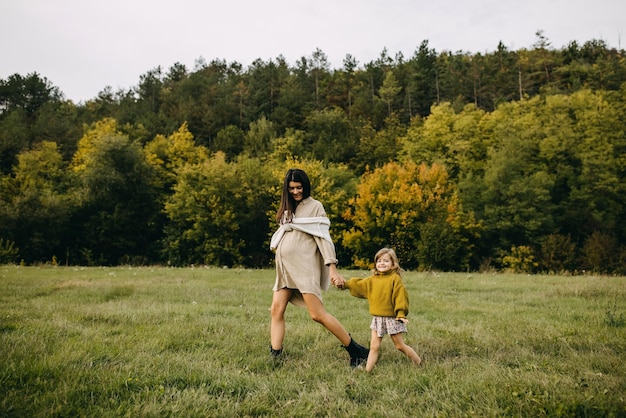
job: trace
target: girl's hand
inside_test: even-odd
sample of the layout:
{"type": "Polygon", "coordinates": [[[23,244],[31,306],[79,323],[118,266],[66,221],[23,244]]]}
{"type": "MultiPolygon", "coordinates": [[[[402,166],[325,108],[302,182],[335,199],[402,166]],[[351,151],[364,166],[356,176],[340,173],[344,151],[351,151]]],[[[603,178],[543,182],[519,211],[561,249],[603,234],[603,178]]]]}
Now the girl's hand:
{"type": "Polygon", "coordinates": [[[332,278],[333,285],[334,285],[338,288],[342,289],[345,283],[345,279],[344,278],[340,276],[337,276],[332,278]]]}
{"type": "Polygon", "coordinates": [[[406,318],[397,318],[397,320],[406,324],[410,323],[408,322],[410,321],[406,318]]]}

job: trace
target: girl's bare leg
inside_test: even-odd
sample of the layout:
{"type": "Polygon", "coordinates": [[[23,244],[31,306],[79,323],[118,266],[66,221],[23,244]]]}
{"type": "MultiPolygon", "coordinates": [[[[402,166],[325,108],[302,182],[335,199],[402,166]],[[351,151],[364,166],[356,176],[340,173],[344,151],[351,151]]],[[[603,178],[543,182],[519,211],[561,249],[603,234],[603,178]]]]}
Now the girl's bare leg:
{"type": "Polygon", "coordinates": [[[291,290],[285,288],[274,291],[270,310],[271,314],[270,333],[270,341],[272,349],[277,350],[282,349],[285,332],[285,322],[284,315],[289,300],[291,296],[291,290]]]}
{"type": "Polygon", "coordinates": [[[349,346],[351,339],[351,337],[339,321],[333,316],[326,311],[322,303],[318,297],[312,294],[308,294],[304,293],[303,297],[311,318],[313,320],[321,324],[331,332],[345,346],[349,346]]]}
{"type": "Polygon", "coordinates": [[[411,359],[414,365],[421,365],[421,358],[417,354],[414,349],[406,344],[403,339],[402,333],[398,333],[390,336],[396,348],[403,353],[410,359],[411,359]]]}
{"type": "Polygon", "coordinates": [[[370,349],[366,365],[366,371],[370,372],[376,364],[379,356],[379,352],[382,340],[382,337],[379,337],[376,331],[372,330],[371,334],[370,349]]]}

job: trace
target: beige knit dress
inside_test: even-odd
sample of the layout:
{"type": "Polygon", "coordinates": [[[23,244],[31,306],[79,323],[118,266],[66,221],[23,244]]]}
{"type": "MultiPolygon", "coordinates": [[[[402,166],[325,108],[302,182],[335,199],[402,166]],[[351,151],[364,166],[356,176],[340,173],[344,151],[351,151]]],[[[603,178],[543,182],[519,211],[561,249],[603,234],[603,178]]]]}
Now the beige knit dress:
{"type": "MultiPolygon", "coordinates": [[[[274,291],[284,288],[294,289],[290,302],[297,306],[306,307],[301,293],[315,294],[322,301],[322,290],[327,290],[330,284],[328,264],[336,264],[337,262],[334,244],[324,239],[296,230],[286,231],[277,247],[275,256],[276,268],[276,281],[273,289],[274,291]]],[[[327,217],[323,205],[312,197],[308,197],[299,203],[294,214],[294,218],[315,217],[327,217]]]]}

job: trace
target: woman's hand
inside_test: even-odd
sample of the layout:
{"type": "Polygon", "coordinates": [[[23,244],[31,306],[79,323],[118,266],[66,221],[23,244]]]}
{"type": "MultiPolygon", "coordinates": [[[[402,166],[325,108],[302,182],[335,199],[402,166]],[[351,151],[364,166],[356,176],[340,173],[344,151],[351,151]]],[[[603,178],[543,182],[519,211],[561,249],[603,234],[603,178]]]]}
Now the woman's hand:
{"type": "Polygon", "coordinates": [[[329,265],[330,271],[330,278],[333,285],[339,288],[343,288],[344,283],[345,285],[345,280],[339,273],[337,269],[335,264],[331,264],[329,265]]]}
{"type": "Polygon", "coordinates": [[[410,321],[406,318],[396,318],[397,320],[406,324],[410,323],[408,322],[410,321]]]}
{"type": "Polygon", "coordinates": [[[343,277],[339,276],[331,279],[334,286],[341,289],[343,288],[345,283],[345,279],[343,277]]]}

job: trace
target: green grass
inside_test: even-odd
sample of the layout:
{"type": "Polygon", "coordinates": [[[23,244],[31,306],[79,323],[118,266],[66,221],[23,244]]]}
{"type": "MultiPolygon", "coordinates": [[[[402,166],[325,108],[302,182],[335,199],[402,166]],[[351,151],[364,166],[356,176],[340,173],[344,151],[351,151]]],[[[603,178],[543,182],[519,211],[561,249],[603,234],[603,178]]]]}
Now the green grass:
{"type": "MultiPolygon", "coordinates": [[[[0,417],[126,416],[131,417],[170,417],[293,416],[297,417],[520,416],[626,416],[626,277],[568,277],[501,274],[405,273],[405,279],[411,298],[409,333],[405,339],[425,360],[423,367],[415,367],[385,338],[376,369],[371,373],[349,369],[347,353],[324,328],[310,320],[305,309],[288,307],[284,362],[273,362],[269,356],[269,308],[274,272],[270,270],[199,268],[48,268],[0,266],[0,417]]],[[[334,289],[324,294],[326,308],[339,319],[359,342],[368,344],[370,319],[366,302],[334,289]]],[[[345,278],[368,273],[343,271],[345,278]]]]}

